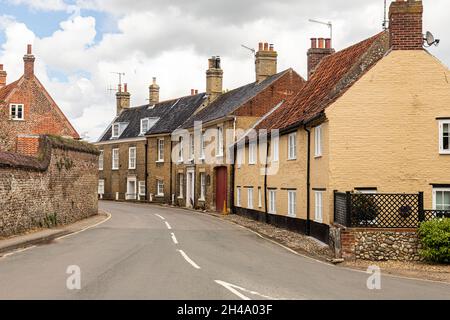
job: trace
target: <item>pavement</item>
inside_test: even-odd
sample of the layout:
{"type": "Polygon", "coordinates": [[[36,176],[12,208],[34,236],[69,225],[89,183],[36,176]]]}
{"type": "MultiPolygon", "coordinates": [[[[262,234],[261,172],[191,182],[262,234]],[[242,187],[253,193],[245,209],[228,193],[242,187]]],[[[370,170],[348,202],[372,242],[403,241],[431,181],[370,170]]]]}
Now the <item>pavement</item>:
{"type": "Polygon", "coordinates": [[[318,261],[300,255],[239,226],[205,214],[174,208],[141,204],[100,202],[101,209],[111,214],[111,218],[105,222],[80,232],[0,258],[0,299],[167,299],[171,300],[240,299],[396,299],[450,299],[450,284],[402,278],[385,275],[381,269],[380,281],[371,281],[378,289],[370,290],[367,284],[374,277],[364,272],[343,268],[318,261]],[[73,287],[73,274],[79,275],[80,285],[79,289],[73,287]]]}

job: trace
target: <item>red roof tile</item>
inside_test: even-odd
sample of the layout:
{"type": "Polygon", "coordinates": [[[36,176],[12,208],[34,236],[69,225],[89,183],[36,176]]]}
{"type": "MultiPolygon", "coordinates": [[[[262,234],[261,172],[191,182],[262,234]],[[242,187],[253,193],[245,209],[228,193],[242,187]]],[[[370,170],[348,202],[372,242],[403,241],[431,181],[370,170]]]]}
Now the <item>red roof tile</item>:
{"type": "Polygon", "coordinates": [[[0,88],[0,101],[1,101],[5,100],[8,95],[12,90],[16,88],[20,80],[20,79],[7,85],[2,88],[0,88]]]}

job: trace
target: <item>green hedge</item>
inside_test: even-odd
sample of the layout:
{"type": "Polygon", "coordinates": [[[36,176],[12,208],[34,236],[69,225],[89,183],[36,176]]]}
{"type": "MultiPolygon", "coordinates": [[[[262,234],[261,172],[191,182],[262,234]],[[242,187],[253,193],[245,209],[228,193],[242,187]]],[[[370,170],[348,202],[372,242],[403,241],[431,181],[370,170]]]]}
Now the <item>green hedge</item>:
{"type": "Polygon", "coordinates": [[[443,263],[450,263],[450,218],[445,218],[441,219],[435,219],[431,221],[425,222],[420,225],[419,232],[419,237],[422,244],[422,248],[420,251],[420,253],[426,260],[434,262],[443,263]]]}

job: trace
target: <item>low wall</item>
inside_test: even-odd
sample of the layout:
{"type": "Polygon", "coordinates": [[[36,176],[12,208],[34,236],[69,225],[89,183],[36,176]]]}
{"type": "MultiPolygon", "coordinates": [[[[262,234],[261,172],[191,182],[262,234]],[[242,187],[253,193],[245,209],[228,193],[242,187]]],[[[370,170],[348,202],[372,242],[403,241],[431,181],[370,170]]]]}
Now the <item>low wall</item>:
{"type": "Polygon", "coordinates": [[[6,237],[25,232],[31,229],[71,223],[98,213],[97,189],[98,185],[98,150],[90,144],[62,138],[45,136],[40,138],[38,156],[33,157],[12,153],[0,152],[0,237],[6,237]]]}

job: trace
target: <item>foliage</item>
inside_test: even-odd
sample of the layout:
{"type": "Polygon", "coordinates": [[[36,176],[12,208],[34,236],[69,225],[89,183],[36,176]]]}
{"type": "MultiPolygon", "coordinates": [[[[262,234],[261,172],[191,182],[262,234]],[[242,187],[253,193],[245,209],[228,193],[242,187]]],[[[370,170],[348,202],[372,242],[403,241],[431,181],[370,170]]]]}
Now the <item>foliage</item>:
{"type": "Polygon", "coordinates": [[[376,219],[378,215],[378,209],[374,199],[369,195],[364,194],[360,194],[354,198],[353,209],[358,221],[365,222],[372,221],[376,219]]]}
{"type": "Polygon", "coordinates": [[[426,222],[421,223],[419,230],[419,237],[422,244],[422,248],[419,253],[428,261],[443,263],[450,263],[450,218],[444,218],[442,219],[436,219],[426,222]]]}

